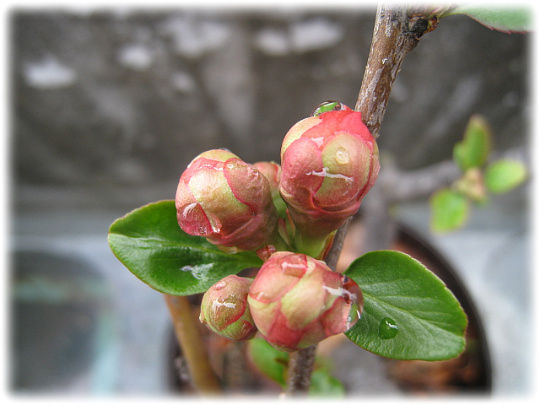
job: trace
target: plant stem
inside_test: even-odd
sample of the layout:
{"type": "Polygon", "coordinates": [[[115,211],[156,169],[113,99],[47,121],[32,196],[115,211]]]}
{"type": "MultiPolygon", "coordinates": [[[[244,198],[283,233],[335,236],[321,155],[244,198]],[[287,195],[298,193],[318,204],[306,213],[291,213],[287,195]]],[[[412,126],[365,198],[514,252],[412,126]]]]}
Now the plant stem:
{"type": "Polygon", "coordinates": [[[187,296],[174,296],[165,294],[165,299],[172,319],[175,332],[177,339],[187,363],[191,378],[191,382],[198,391],[205,394],[216,394],[221,392],[221,387],[217,377],[210,364],[199,329],[198,323],[195,319],[191,311],[191,305],[187,296]]]}
{"type": "Polygon", "coordinates": [[[428,28],[427,20],[420,17],[409,17],[418,14],[401,6],[387,6],[383,5],[378,7],[370,52],[356,106],[355,110],[361,112],[363,120],[375,139],[379,136],[379,132],[392,88],[405,56],[416,47],[419,39],[428,28]]]}
{"type": "Polygon", "coordinates": [[[317,346],[315,345],[290,354],[289,359],[288,373],[286,395],[291,397],[294,396],[303,396],[307,394],[311,383],[311,375],[315,361],[315,355],[317,346]]]}
{"type": "MultiPolygon", "coordinates": [[[[406,54],[416,46],[420,37],[428,30],[427,20],[420,16],[409,17],[420,13],[409,13],[404,6],[378,6],[370,52],[355,110],[361,112],[363,120],[373,136],[377,139],[391,90],[406,54]]],[[[316,345],[292,354],[288,372],[288,384],[286,393],[290,396],[308,393],[313,365],[315,361],[316,345]]],[[[335,237],[334,242],[325,260],[331,269],[335,270],[352,217],[351,217],[338,231],[335,237]]]]}
{"type": "MultiPolygon", "coordinates": [[[[423,10],[408,10],[403,6],[395,6],[380,5],[377,10],[375,23],[370,51],[356,105],[354,110],[361,112],[363,121],[375,138],[379,137],[379,132],[393,85],[406,55],[415,48],[421,36],[429,30],[428,20],[420,15],[423,10]]],[[[327,256],[327,262],[332,261],[329,265],[334,271],[343,246],[344,239],[351,221],[350,219],[337,232],[334,243],[327,256]]]]}

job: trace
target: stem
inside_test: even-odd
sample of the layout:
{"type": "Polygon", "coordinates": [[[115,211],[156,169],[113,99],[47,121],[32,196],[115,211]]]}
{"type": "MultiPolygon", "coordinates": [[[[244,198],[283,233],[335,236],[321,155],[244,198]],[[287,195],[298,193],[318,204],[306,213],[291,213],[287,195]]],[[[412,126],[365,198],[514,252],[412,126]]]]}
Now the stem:
{"type": "MultiPolygon", "coordinates": [[[[378,6],[370,52],[355,110],[361,112],[364,122],[374,137],[377,138],[387,105],[391,90],[404,59],[408,52],[415,48],[419,39],[428,29],[427,19],[421,17],[421,13],[408,13],[404,6],[378,6]]],[[[309,388],[312,369],[315,360],[316,346],[312,346],[292,354],[289,367],[287,395],[307,394],[309,388]]],[[[335,237],[334,242],[326,258],[327,263],[331,269],[335,270],[351,220],[351,217],[338,231],[335,237]]]]}
{"type": "Polygon", "coordinates": [[[315,355],[317,346],[315,345],[290,354],[289,359],[288,374],[286,396],[303,396],[308,392],[311,382],[311,375],[315,361],[315,355]]]}
{"type": "MultiPolygon", "coordinates": [[[[365,71],[355,110],[361,112],[364,123],[375,138],[379,137],[379,132],[393,85],[406,55],[415,48],[421,36],[429,30],[428,20],[421,17],[420,12],[408,11],[404,6],[390,6],[382,5],[378,7],[371,46],[365,71]]],[[[343,243],[351,221],[349,219],[338,231],[334,243],[328,255],[332,262],[331,268],[335,270],[335,266],[343,247],[343,243]]]]}
{"type": "Polygon", "coordinates": [[[414,17],[414,22],[410,16],[417,13],[409,12],[402,6],[382,6],[378,7],[370,52],[355,110],[361,112],[364,122],[374,137],[377,139],[392,88],[405,56],[416,47],[419,39],[428,28],[426,19],[414,17]],[[426,22],[424,26],[421,21],[426,22]]]}
{"type": "Polygon", "coordinates": [[[165,294],[165,298],[173,323],[177,339],[188,366],[192,382],[196,389],[202,393],[209,394],[216,394],[220,392],[221,388],[216,375],[210,365],[209,361],[199,330],[199,326],[193,316],[190,303],[188,297],[182,296],[174,296],[165,294]]]}

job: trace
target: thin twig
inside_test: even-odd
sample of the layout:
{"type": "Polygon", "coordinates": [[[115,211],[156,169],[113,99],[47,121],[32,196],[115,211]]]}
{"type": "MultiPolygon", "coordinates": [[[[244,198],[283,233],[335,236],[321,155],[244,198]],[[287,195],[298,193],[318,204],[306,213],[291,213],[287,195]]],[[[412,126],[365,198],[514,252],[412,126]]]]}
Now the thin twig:
{"type": "Polygon", "coordinates": [[[315,345],[290,354],[289,361],[287,385],[286,396],[304,396],[307,392],[311,384],[311,375],[315,361],[315,357],[317,346],[315,345]]]}
{"type": "Polygon", "coordinates": [[[190,374],[192,383],[197,390],[204,394],[216,394],[222,391],[218,379],[211,366],[198,328],[199,326],[191,311],[191,305],[187,296],[174,296],[165,294],[165,298],[173,323],[176,336],[179,344],[185,357],[190,374]]]}
{"type": "MultiPolygon", "coordinates": [[[[414,24],[410,16],[414,13],[401,6],[383,6],[378,7],[371,47],[364,75],[355,110],[361,112],[364,122],[374,137],[377,139],[392,88],[405,56],[417,45],[419,38],[423,35],[422,26],[416,23],[423,19],[415,18],[414,24]]],[[[428,28],[426,24],[424,31],[428,28]]]]}

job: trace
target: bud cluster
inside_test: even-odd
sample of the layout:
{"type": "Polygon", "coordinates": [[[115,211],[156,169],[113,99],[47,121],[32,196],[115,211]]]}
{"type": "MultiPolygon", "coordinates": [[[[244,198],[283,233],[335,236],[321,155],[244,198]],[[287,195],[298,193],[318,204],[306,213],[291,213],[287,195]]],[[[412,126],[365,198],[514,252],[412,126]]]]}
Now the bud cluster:
{"type": "Polygon", "coordinates": [[[229,275],[208,290],[203,299],[200,319],[213,331],[234,340],[244,340],[253,337],[257,329],[266,340],[279,349],[289,351],[313,345],[326,337],[348,330],[358,318],[362,309],[362,295],[356,283],[331,270],[321,261],[330,247],[336,230],[351,216],[357,212],[363,198],[373,185],[378,175],[379,161],[377,144],[362,120],[361,114],[337,102],[327,102],[318,107],[311,116],[294,124],[284,137],[281,149],[281,165],[273,162],[247,163],[228,150],[216,149],[202,153],[191,162],[180,178],[175,199],[178,223],[187,234],[203,237],[226,252],[234,253],[240,250],[255,251],[265,262],[253,281],[229,275]]]}
{"type": "Polygon", "coordinates": [[[254,280],[233,275],[226,277],[215,284],[204,294],[201,306],[200,321],[216,333],[229,339],[237,341],[251,339],[258,332],[272,345],[282,351],[294,351],[314,345],[327,337],[347,331],[359,320],[363,307],[363,297],[359,286],[348,277],[333,271],[323,262],[303,254],[282,251],[272,254],[259,270],[254,280]]]}

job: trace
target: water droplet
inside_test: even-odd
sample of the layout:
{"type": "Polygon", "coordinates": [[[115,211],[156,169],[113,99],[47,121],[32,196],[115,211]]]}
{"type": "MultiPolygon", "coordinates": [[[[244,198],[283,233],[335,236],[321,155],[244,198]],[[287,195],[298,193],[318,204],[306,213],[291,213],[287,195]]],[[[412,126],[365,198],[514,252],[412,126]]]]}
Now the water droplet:
{"type": "Polygon", "coordinates": [[[221,230],[221,224],[219,223],[211,223],[212,232],[216,234],[219,234],[221,230]]]}
{"type": "Polygon", "coordinates": [[[183,218],[187,219],[192,212],[197,206],[198,204],[195,202],[190,204],[185,207],[182,213],[183,218]]]}
{"type": "Polygon", "coordinates": [[[306,176],[314,176],[328,178],[336,179],[340,179],[344,180],[348,183],[352,183],[355,179],[352,177],[341,174],[337,174],[331,173],[328,172],[329,169],[325,167],[320,171],[318,171],[314,170],[306,173],[306,176]]]}
{"type": "Polygon", "coordinates": [[[395,322],[395,321],[390,318],[384,318],[381,322],[379,326],[379,337],[382,339],[390,339],[395,337],[399,331],[398,327],[395,322]]]}
{"type": "Polygon", "coordinates": [[[361,290],[357,283],[346,275],[342,274],[341,277],[342,286],[345,300],[348,303],[353,303],[357,304],[358,319],[360,315],[363,310],[363,295],[361,290]]]}
{"type": "Polygon", "coordinates": [[[180,268],[181,271],[186,272],[190,272],[194,278],[198,280],[202,280],[203,281],[207,279],[207,274],[213,266],[212,264],[201,264],[196,266],[186,265],[180,268]]]}
{"type": "Polygon", "coordinates": [[[332,111],[336,111],[343,110],[347,107],[346,106],[337,101],[325,101],[318,106],[313,110],[311,115],[313,116],[317,116],[325,112],[332,111]]]}
{"type": "Polygon", "coordinates": [[[224,302],[220,302],[220,301],[216,299],[217,300],[212,301],[212,311],[215,312],[220,308],[224,308],[222,307],[233,309],[236,307],[236,304],[232,303],[224,302]]]}
{"type": "Polygon", "coordinates": [[[208,230],[206,226],[199,226],[198,231],[200,236],[201,235],[206,235],[208,234],[208,230]]]}
{"type": "Polygon", "coordinates": [[[220,281],[214,285],[214,289],[216,290],[220,290],[224,288],[226,286],[226,282],[224,281],[220,281]]]}
{"type": "Polygon", "coordinates": [[[343,148],[339,148],[336,153],[335,158],[337,163],[341,165],[344,165],[349,163],[350,161],[350,157],[348,152],[343,148]]]}
{"type": "Polygon", "coordinates": [[[218,245],[218,249],[228,254],[235,254],[239,252],[239,250],[237,247],[231,246],[230,247],[228,246],[218,245]]]}
{"type": "Polygon", "coordinates": [[[257,179],[260,173],[256,168],[252,166],[248,166],[247,173],[248,171],[248,176],[249,176],[254,179],[257,179]]]}

